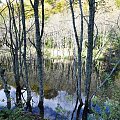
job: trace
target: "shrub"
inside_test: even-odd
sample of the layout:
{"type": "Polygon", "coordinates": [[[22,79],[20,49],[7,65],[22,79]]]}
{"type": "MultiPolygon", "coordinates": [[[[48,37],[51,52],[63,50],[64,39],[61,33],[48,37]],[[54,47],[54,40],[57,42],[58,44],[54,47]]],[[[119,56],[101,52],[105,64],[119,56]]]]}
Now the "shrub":
{"type": "Polygon", "coordinates": [[[120,7],[120,0],[115,0],[116,5],[119,9],[120,7]]]}
{"type": "Polygon", "coordinates": [[[12,110],[9,110],[5,108],[1,110],[0,113],[0,120],[42,120],[44,119],[40,119],[40,117],[36,115],[30,114],[32,113],[24,112],[22,108],[16,108],[12,110]]]}

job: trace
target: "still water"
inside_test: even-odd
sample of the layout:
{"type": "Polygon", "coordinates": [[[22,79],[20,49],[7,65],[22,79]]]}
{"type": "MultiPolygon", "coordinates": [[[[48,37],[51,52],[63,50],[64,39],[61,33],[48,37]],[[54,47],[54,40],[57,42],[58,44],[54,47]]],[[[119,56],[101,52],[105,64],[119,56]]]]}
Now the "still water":
{"type": "MultiPolygon", "coordinates": [[[[70,120],[72,112],[75,106],[76,100],[76,96],[75,94],[71,95],[70,95],[65,91],[58,91],[58,95],[56,97],[49,99],[44,99],[44,105],[45,109],[44,114],[45,112],[45,118],[52,120],[58,119],[60,120],[62,119],[66,120],[70,120]]],[[[32,102],[33,111],[31,112],[36,113],[40,114],[39,113],[39,111],[38,106],[37,108],[39,98],[37,93],[36,92],[32,92],[32,99],[31,104],[32,102]]],[[[7,106],[7,101],[4,91],[4,89],[1,89],[0,92],[0,104],[1,108],[7,106]]],[[[16,93],[15,95],[16,89],[14,87],[10,86],[10,91],[11,101],[11,105],[13,109],[15,106],[15,101],[16,95],[15,97],[16,93]]],[[[27,98],[27,94],[25,91],[23,94],[23,104],[24,102],[24,98],[26,100],[27,98]]],[[[85,98],[82,95],[83,99],[85,98]]]]}
{"type": "MultiPolygon", "coordinates": [[[[44,110],[45,116],[45,118],[52,120],[70,120],[73,111],[76,103],[76,93],[75,95],[76,89],[76,79],[77,69],[75,72],[75,64],[73,60],[63,60],[65,61],[59,60],[54,60],[46,59],[44,62],[44,92],[45,96],[44,101],[45,112],[44,110]]],[[[39,115],[38,102],[39,98],[38,93],[38,82],[36,76],[37,76],[37,72],[36,59],[34,59],[28,61],[28,67],[30,84],[32,91],[32,99],[31,103],[33,108],[33,113],[38,113],[39,115]]],[[[12,70],[12,63],[7,58],[7,61],[3,60],[5,61],[6,75],[6,79],[8,80],[8,84],[10,84],[11,105],[12,107],[13,109],[15,105],[15,99],[16,91],[14,82],[14,76],[12,70]]],[[[7,102],[5,94],[3,89],[1,87],[0,94],[0,105],[1,107],[5,107],[7,106],[7,102]]],[[[97,77],[95,73],[92,73],[92,78],[91,91],[95,89],[96,89],[97,85],[96,79],[97,77]]],[[[82,90],[84,94],[84,92],[83,87],[84,89],[84,79],[85,81],[84,72],[84,68],[82,72],[83,73],[82,80],[82,90]]],[[[27,93],[23,91],[23,102],[27,97],[27,93]]],[[[21,84],[24,84],[24,82],[21,77],[21,84]]],[[[84,95],[82,95],[82,98],[84,102],[84,95]]],[[[74,120],[76,115],[75,113],[74,120]]],[[[24,72],[24,68],[23,66],[23,70],[24,72]]]]}

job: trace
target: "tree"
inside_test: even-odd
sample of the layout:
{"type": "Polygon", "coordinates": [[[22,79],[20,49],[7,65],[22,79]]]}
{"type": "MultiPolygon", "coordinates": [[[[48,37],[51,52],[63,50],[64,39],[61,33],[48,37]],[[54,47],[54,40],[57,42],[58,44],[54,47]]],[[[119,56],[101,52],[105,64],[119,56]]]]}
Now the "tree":
{"type": "Polygon", "coordinates": [[[27,107],[31,113],[32,111],[32,109],[30,101],[31,101],[31,91],[28,78],[28,70],[26,60],[26,45],[27,47],[26,38],[26,29],[25,16],[24,4],[23,0],[19,1],[21,2],[21,9],[22,19],[23,33],[23,37],[24,41],[23,39],[24,43],[24,48],[23,59],[25,70],[25,77],[26,81],[25,79],[25,84],[27,92],[27,104],[26,102],[27,107]]]}
{"type": "MultiPolygon", "coordinates": [[[[76,28],[75,18],[74,13],[73,6],[73,2],[70,0],[70,6],[72,15],[73,25],[74,32],[77,45],[78,51],[77,49],[78,55],[78,73],[77,88],[77,100],[78,98],[77,103],[79,99],[80,106],[79,104],[79,106],[77,117],[79,120],[79,113],[81,108],[83,104],[81,97],[81,85],[82,71],[82,50],[83,36],[83,15],[82,4],[81,0],[77,0],[79,1],[79,6],[81,14],[81,29],[80,34],[80,38],[79,40],[78,34],[76,28]]],[[[77,108],[77,105],[76,106],[77,108]]],[[[72,118],[73,120],[73,117],[72,118]]]]}
{"type": "Polygon", "coordinates": [[[39,102],[38,106],[40,110],[40,114],[42,114],[43,116],[44,112],[44,105],[43,107],[44,97],[43,82],[43,62],[42,47],[42,39],[44,27],[44,0],[41,0],[42,12],[42,24],[41,33],[40,30],[39,16],[38,11],[39,11],[38,8],[39,4],[39,0],[34,0],[34,5],[31,0],[30,1],[32,6],[34,10],[35,24],[35,33],[36,39],[35,44],[36,42],[35,46],[37,55],[37,69],[38,75],[37,73],[37,78],[39,82],[39,102]]]}
{"type": "Polygon", "coordinates": [[[7,5],[9,12],[9,30],[10,42],[6,39],[5,41],[7,46],[11,47],[10,48],[12,59],[13,65],[13,69],[14,75],[16,86],[16,101],[17,105],[21,104],[21,90],[20,79],[19,64],[19,58],[18,56],[19,54],[18,55],[19,51],[20,44],[23,43],[18,41],[20,41],[18,35],[19,35],[16,23],[15,14],[14,8],[13,4],[11,4],[10,0],[7,1],[7,5]],[[13,35],[14,37],[15,35],[15,41],[14,39],[13,35]],[[12,34],[15,33],[14,35],[12,34]],[[13,28],[12,26],[13,24],[13,28]]]}
{"type": "MultiPolygon", "coordinates": [[[[86,67],[86,73],[85,77],[86,75],[85,84],[85,106],[83,112],[82,118],[83,120],[87,120],[88,109],[89,105],[89,100],[90,88],[91,80],[92,66],[93,50],[93,42],[94,36],[93,38],[94,34],[93,35],[94,31],[94,26],[95,4],[95,0],[89,0],[89,13],[88,30],[88,43],[87,50],[86,67]]],[[[75,2],[70,0],[71,13],[72,13],[73,26],[75,37],[78,49],[78,72],[77,89],[77,94],[80,104],[78,108],[78,114],[77,119],[79,119],[79,114],[80,110],[83,105],[83,103],[81,99],[81,75],[82,77],[81,73],[82,65],[81,56],[82,50],[83,34],[83,17],[84,17],[83,15],[82,4],[81,0],[78,0],[80,9],[81,20],[81,24],[80,28],[81,27],[80,35],[80,39],[79,41],[78,36],[76,28],[74,13],[73,6],[73,2],[75,2]]]]}
{"type": "Polygon", "coordinates": [[[83,120],[87,120],[88,109],[89,105],[89,99],[90,91],[91,79],[92,69],[93,53],[94,33],[94,25],[95,9],[95,0],[89,0],[89,14],[88,29],[88,44],[87,51],[86,66],[86,72],[85,87],[85,106],[83,112],[83,120]]]}

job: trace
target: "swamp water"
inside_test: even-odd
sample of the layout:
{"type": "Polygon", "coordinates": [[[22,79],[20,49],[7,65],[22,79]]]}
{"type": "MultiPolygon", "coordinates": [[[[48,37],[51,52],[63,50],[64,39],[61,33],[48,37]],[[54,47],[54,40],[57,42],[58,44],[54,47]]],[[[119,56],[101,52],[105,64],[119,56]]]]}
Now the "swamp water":
{"type": "MultiPolygon", "coordinates": [[[[74,64],[73,60],[69,60],[59,61],[46,59],[44,62],[44,92],[45,96],[44,101],[44,113],[45,118],[52,120],[70,120],[76,103],[76,95],[75,93],[76,89],[75,87],[76,83],[75,81],[74,64]]],[[[38,113],[39,115],[39,111],[38,106],[37,108],[39,98],[38,93],[38,82],[36,78],[37,71],[35,58],[34,60],[33,60],[28,61],[29,78],[32,91],[32,99],[31,103],[33,108],[33,113],[38,113]]],[[[11,105],[12,107],[13,109],[15,105],[15,100],[16,90],[14,86],[14,79],[12,71],[12,65],[10,62],[6,62],[5,60],[6,66],[6,76],[8,80],[8,84],[10,84],[11,105]]],[[[0,95],[0,108],[8,106],[7,105],[6,101],[7,103],[6,97],[4,91],[1,86],[0,95]]],[[[92,90],[96,89],[96,76],[94,72],[92,75],[92,79],[94,80],[92,84],[92,90]]],[[[23,102],[27,97],[26,90],[23,94],[23,102]]],[[[82,81],[82,85],[84,89],[84,81],[82,81]]],[[[82,95],[82,98],[84,102],[84,95],[82,95]]],[[[76,115],[77,114],[74,114],[74,120],[76,115]]],[[[24,83],[22,80],[22,84],[24,83]]],[[[97,109],[100,107],[98,106],[99,107],[95,109],[97,109]]],[[[24,67],[23,70],[24,72],[24,67]]],[[[83,78],[84,80],[84,75],[83,78]]]]}
{"type": "MultiPolygon", "coordinates": [[[[74,94],[75,95],[70,95],[65,91],[58,91],[58,95],[56,97],[49,99],[44,99],[44,108],[45,118],[52,120],[70,120],[72,112],[74,108],[76,101],[76,95],[74,94]]],[[[32,112],[34,113],[38,113],[39,115],[39,110],[37,106],[38,104],[39,97],[37,93],[35,92],[30,93],[32,94],[32,99],[31,103],[33,108],[32,112]]],[[[7,106],[7,101],[6,96],[4,92],[4,89],[1,89],[0,92],[0,107],[1,105],[0,109],[2,109],[7,106]]],[[[11,103],[11,107],[14,108],[15,106],[15,101],[16,95],[15,97],[16,93],[15,94],[16,90],[14,87],[10,86],[9,85],[10,91],[11,103]]],[[[27,93],[25,91],[23,94],[22,100],[24,104],[24,98],[26,101],[27,97],[27,93]]],[[[83,98],[84,100],[84,97],[83,98]]]]}

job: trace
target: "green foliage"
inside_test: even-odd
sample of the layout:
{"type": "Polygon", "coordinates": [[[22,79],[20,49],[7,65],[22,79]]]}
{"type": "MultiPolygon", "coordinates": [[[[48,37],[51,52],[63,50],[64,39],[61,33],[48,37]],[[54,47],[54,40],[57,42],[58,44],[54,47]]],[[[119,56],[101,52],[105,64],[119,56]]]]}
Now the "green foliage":
{"type": "Polygon", "coordinates": [[[100,107],[101,111],[101,113],[96,112],[94,109],[92,109],[94,113],[88,117],[89,119],[87,120],[93,120],[91,119],[98,120],[102,119],[105,120],[118,120],[120,117],[120,103],[118,101],[112,100],[108,98],[106,99],[108,100],[101,100],[103,99],[95,96],[92,100],[92,101],[94,105],[98,105],[100,107]]]}
{"type": "Polygon", "coordinates": [[[119,9],[120,7],[120,0],[115,0],[116,5],[119,9]]]}
{"type": "MultiPolygon", "coordinates": [[[[16,108],[18,109],[12,110],[4,109],[0,111],[0,116],[1,120],[5,120],[3,119],[8,120],[15,120],[15,119],[20,117],[21,115],[22,110],[19,108],[20,109],[16,108]]],[[[19,118],[18,120],[20,120],[19,118]]]]}
{"type": "Polygon", "coordinates": [[[68,95],[65,97],[67,101],[72,101],[73,100],[73,96],[72,95],[68,95]]]}
{"type": "MultiPolygon", "coordinates": [[[[118,120],[120,117],[120,103],[117,101],[112,100],[108,99],[105,104],[110,107],[110,114],[108,118],[110,120],[118,120]]],[[[103,115],[103,118],[106,119],[106,115],[103,115]]]]}
{"type": "Polygon", "coordinates": [[[54,5],[56,1],[57,0],[45,0],[45,3],[49,3],[50,5],[54,5]]]}
{"type": "Polygon", "coordinates": [[[48,48],[53,48],[53,38],[48,38],[45,42],[45,47],[48,48]]]}
{"type": "Polygon", "coordinates": [[[64,0],[58,0],[60,1],[52,0],[45,0],[45,7],[46,5],[45,10],[45,14],[47,17],[48,18],[51,14],[55,14],[63,11],[66,6],[67,6],[67,2],[64,0]]]}
{"type": "Polygon", "coordinates": [[[58,103],[57,106],[55,109],[57,113],[62,113],[63,115],[66,111],[66,110],[62,108],[58,103]]]}
{"type": "Polygon", "coordinates": [[[57,119],[57,114],[56,116],[56,120],[61,119],[62,120],[64,120],[64,115],[66,114],[69,119],[68,115],[69,116],[70,115],[70,111],[66,111],[65,109],[60,106],[60,104],[57,104],[57,107],[55,108],[56,112],[62,115],[61,118],[59,118],[57,119]]]}
{"type": "Polygon", "coordinates": [[[61,0],[58,2],[56,2],[56,6],[54,10],[52,11],[55,13],[62,12],[64,9],[66,3],[65,0],[61,0]]]}
{"type": "Polygon", "coordinates": [[[23,112],[22,108],[17,108],[13,110],[4,109],[0,111],[0,120],[23,120],[21,119],[26,120],[33,120],[36,118],[33,116],[31,116],[24,113],[23,112]]]}
{"type": "MultiPolygon", "coordinates": [[[[51,57],[51,54],[49,50],[47,49],[45,49],[45,54],[44,55],[48,57],[51,57]]],[[[49,64],[48,65],[49,67],[49,64]]]]}
{"type": "MultiPolygon", "coordinates": [[[[119,85],[120,87],[119,79],[118,77],[118,82],[116,77],[116,81],[111,81],[111,83],[109,83],[109,89],[111,97],[112,100],[117,101],[119,102],[120,105],[120,88],[119,85]]],[[[119,74],[117,74],[115,75],[119,77],[119,74]]]]}

